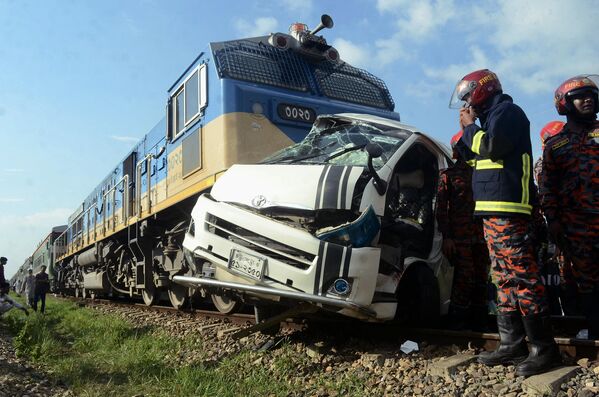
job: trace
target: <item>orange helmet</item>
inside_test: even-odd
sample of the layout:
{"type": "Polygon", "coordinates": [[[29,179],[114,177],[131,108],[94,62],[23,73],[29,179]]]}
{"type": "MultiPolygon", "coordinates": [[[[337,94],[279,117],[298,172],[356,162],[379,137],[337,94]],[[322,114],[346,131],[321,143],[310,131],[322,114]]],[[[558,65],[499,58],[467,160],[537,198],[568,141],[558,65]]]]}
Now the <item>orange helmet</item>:
{"type": "Polygon", "coordinates": [[[453,149],[457,143],[461,138],[463,134],[463,130],[461,130],[453,136],[450,141],[450,144],[453,149]]]}
{"type": "Polygon", "coordinates": [[[573,109],[568,98],[574,95],[584,92],[590,92],[594,95],[595,103],[595,113],[599,112],[599,75],[579,75],[566,80],[556,90],[554,96],[555,106],[558,114],[563,115],[570,113],[573,109]]]}
{"type": "Polygon", "coordinates": [[[457,83],[449,105],[450,108],[461,108],[466,104],[470,106],[478,106],[484,103],[490,98],[497,94],[502,92],[502,86],[496,74],[487,69],[483,69],[469,73],[465,76],[457,83]]]}
{"type": "Polygon", "coordinates": [[[552,121],[548,123],[541,129],[540,134],[541,141],[544,147],[545,142],[551,137],[560,133],[562,130],[565,123],[561,121],[552,121]]]}

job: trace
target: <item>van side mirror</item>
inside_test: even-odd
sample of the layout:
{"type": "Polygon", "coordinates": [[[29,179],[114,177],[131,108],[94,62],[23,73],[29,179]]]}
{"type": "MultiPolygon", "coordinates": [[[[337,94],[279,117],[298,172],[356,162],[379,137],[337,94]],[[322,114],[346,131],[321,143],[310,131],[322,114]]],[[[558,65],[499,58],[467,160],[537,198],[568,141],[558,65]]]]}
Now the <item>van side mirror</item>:
{"type": "Polygon", "coordinates": [[[386,181],[382,180],[374,168],[373,164],[372,162],[373,158],[378,158],[382,156],[383,151],[380,145],[372,143],[368,143],[364,149],[368,154],[368,167],[369,171],[372,176],[373,180],[373,184],[379,195],[384,195],[387,189],[387,185],[386,181]]]}

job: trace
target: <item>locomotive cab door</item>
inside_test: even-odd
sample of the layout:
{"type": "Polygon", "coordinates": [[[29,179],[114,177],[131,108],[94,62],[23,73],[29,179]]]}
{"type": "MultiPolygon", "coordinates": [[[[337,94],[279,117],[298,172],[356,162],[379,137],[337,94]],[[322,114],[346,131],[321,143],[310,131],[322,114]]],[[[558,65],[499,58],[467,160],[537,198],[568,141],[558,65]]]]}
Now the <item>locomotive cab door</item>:
{"type": "Polygon", "coordinates": [[[128,174],[128,187],[127,185],[128,192],[127,196],[129,202],[122,204],[127,206],[126,210],[129,216],[135,214],[135,206],[134,204],[136,199],[135,194],[135,178],[136,153],[134,150],[123,162],[123,176],[128,174]]]}

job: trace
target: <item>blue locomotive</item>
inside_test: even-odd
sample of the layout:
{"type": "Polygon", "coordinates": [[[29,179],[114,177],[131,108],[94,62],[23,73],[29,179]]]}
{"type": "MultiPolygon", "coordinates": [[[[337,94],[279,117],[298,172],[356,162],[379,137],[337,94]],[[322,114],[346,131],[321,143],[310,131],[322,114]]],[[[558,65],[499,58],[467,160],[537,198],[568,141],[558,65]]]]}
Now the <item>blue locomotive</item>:
{"type": "MultiPolygon", "coordinates": [[[[173,306],[180,308],[190,299],[190,289],[172,282],[173,276],[190,274],[182,249],[183,238],[190,221],[191,211],[200,193],[207,192],[223,172],[235,163],[255,163],[270,154],[303,139],[318,115],[344,112],[368,114],[399,120],[399,114],[394,111],[394,102],[384,82],[366,71],[352,66],[342,60],[337,50],[316,34],[323,28],[333,26],[330,17],[323,15],[321,24],[312,32],[302,23],[291,24],[290,33],[276,33],[265,36],[210,43],[182,73],[168,90],[165,117],[134,146],[130,152],[84,200],[77,210],[69,217],[67,229],[55,242],[57,278],[56,288],[79,295],[85,292],[139,296],[149,305],[154,304],[162,292],[167,293],[173,306]]],[[[217,307],[226,311],[229,301],[213,297],[217,307]]]]}

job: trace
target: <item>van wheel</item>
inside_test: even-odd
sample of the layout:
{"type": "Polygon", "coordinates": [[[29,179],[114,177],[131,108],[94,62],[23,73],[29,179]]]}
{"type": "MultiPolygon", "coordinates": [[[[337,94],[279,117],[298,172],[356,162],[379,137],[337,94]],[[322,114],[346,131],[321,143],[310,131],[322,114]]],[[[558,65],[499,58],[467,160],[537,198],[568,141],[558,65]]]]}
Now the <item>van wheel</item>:
{"type": "Polygon", "coordinates": [[[430,268],[423,264],[421,265],[413,264],[406,270],[407,274],[402,277],[397,293],[398,305],[395,317],[395,320],[402,324],[419,327],[434,327],[438,326],[440,317],[440,295],[436,278],[430,268]]]}
{"type": "Polygon", "coordinates": [[[227,296],[219,295],[215,294],[211,294],[211,299],[214,305],[219,312],[225,314],[232,314],[238,312],[243,303],[231,297],[227,296]]]}

